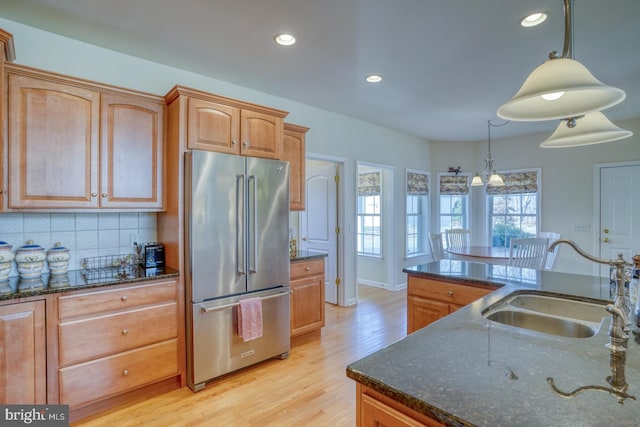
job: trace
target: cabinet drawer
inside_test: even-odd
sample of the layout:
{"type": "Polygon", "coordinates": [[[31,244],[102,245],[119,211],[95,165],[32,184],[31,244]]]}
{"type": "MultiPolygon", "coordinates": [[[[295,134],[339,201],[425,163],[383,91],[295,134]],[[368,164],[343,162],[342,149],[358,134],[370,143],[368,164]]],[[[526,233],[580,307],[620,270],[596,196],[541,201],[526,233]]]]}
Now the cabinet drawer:
{"type": "Polygon", "coordinates": [[[99,357],[120,352],[153,343],[166,340],[177,336],[177,304],[173,302],[157,306],[148,307],[120,313],[59,324],[59,332],[60,366],[66,366],[99,357]]]}
{"type": "Polygon", "coordinates": [[[59,369],[60,403],[77,407],[89,402],[123,392],[178,374],[177,349],[177,340],[173,339],[168,341],[93,361],[65,368],[59,369]]]}
{"type": "Polygon", "coordinates": [[[290,266],[290,279],[293,280],[300,277],[308,276],[313,275],[324,274],[324,259],[315,259],[317,260],[301,261],[292,262],[290,266]]]}
{"type": "Polygon", "coordinates": [[[410,278],[408,293],[412,295],[416,295],[421,297],[435,299],[441,301],[459,305],[467,305],[481,298],[495,290],[497,288],[485,287],[478,287],[437,281],[419,278],[410,278]]]}
{"type": "Polygon", "coordinates": [[[73,317],[100,313],[114,310],[123,309],[144,305],[176,300],[176,281],[165,282],[146,285],[141,285],[123,288],[101,291],[90,292],[68,296],[60,296],[58,302],[59,318],[64,319],[73,317]]]}

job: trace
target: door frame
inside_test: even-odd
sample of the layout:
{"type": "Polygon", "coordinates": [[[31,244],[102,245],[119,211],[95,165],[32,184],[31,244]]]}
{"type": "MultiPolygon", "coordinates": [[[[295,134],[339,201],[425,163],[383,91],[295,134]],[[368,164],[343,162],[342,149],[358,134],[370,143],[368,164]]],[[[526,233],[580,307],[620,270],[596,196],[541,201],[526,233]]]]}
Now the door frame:
{"type": "MultiPolygon", "coordinates": [[[[337,164],[337,171],[339,178],[337,185],[337,226],[340,230],[336,240],[336,271],[341,282],[338,287],[337,298],[337,304],[340,306],[350,305],[347,296],[348,295],[346,287],[353,286],[345,276],[346,255],[345,246],[345,179],[345,164],[348,159],[333,156],[315,153],[307,152],[305,158],[308,159],[325,161],[337,164]]],[[[300,223],[297,228],[300,229],[300,223]]],[[[336,280],[334,278],[329,280],[336,280]]]]}
{"type": "MultiPolygon", "coordinates": [[[[593,232],[593,246],[597,257],[601,257],[600,242],[600,231],[602,228],[601,219],[601,182],[601,170],[605,168],[615,167],[640,166],[640,160],[635,160],[633,161],[598,163],[594,164],[594,212],[595,224],[593,232]]],[[[599,278],[601,270],[601,265],[594,263],[593,266],[593,275],[599,278]]]]}

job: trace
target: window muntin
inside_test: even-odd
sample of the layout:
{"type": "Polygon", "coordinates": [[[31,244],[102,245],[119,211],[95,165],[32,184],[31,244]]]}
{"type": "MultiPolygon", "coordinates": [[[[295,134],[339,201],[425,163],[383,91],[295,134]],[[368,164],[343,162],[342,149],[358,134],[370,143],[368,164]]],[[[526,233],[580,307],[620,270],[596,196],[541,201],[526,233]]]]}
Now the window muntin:
{"type": "MultiPolygon", "coordinates": [[[[470,178],[469,174],[443,174],[438,176],[439,182],[439,232],[443,233],[447,230],[458,228],[469,229],[469,186],[470,178]]],[[[446,248],[446,242],[443,243],[446,248]]]]}

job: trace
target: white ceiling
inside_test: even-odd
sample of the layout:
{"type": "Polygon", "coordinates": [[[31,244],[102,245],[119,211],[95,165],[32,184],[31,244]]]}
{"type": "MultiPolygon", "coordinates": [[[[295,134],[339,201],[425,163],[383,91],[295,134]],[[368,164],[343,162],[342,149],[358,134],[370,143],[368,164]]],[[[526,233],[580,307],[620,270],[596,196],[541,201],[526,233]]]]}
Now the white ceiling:
{"type": "MultiPolygon", "coordinates": [[[[496,118],[496,109],[515,93],[531,70],[544,61],[551,50],[562,51],[564,25],[563,0],[81,0],[0,0],[0,17],[115,50],[382,125],[433,140],[487,140],[487,120],[496,118]],[[535,10],[548,10],[551,17],[539,27],[526,30],[516,26],[518,19],[535,10]],[[288,49],[276,45],[272,38],[279,32],[293,33],[299,42],[288,49]],[[385,81],[375,86],[363,80],[370,73],[382,73],[385,81]]],[[[627,100],[605,112],[613,122],[640,116],[640,0],[574,0],[574,54],[599,80],[627,91],[627,100]]],[[[491,132],[495,138],[553,130],[557,122],[514,123],[491,132]]]]}

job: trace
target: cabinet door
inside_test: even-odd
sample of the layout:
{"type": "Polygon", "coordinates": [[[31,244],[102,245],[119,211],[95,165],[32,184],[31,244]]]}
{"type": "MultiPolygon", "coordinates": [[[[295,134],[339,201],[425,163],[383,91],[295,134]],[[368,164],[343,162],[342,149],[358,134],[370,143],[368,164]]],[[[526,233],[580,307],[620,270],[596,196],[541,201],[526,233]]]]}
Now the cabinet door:
{"type": "Polygon", "coordinates": [[[291,297],[291,335],[292,337],[322,328],[325,324],[324,305],[324,276],[310,276],[290,281],[291,297]]]}
{"type": "Polygon", "coordinates": [[[98,170],[99,92],[64,84],[10,73],[9,78],[8,128],[9,148],[9,208],[89,208],[98,206],[98,170]]]}
{"type": "Polygon", "coordinates": [[[281,159],[290,163],[290,210],[304,210],[305,192],[305,132],[292,129],[289,124],[285,124],[284,130],[283,145],[281,159]]]}
{"type": "Polygon", "coordinates": [[[136,97],[110,94],[103,94],[101,104],[102,135],[101,140],[101,161],[100,206],[108,208],[134,208],[163,209],[162,167],[163,163],[163,104],[157,103],[136,97]]]}
{"type": "Polygon", "coordinates": [[[275,159],[279,159],[282,147],[284,126],[284,121],[282,118],[269,115],[248,110],[241,110],[241,136],[242,140],[240,154],[247,156],[275,159]]]}
{"type": "Polygon", "coordinates": [[[240,132],[240,111],[238,108],[194,98],[188,99],[187,130],[187,148],[219,152],[230,154],[239,154],[240,150],[239,138],[240,132]]]}
{"type": "Polygon", "coordinates": [[[0,404],[46,404],[46,343],[45,338],[44,301],[36,301],[0,306],[0,404]]]}
{"type": "Polygon", "coordinates": [[[449,304],[438,301],[417,297],[412,295],[408,295],[407,316],[407,333],[409,334],[428,325],[449,314],[449,304]]]}

